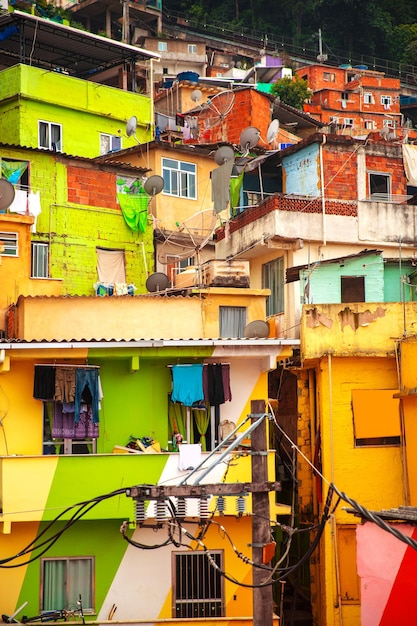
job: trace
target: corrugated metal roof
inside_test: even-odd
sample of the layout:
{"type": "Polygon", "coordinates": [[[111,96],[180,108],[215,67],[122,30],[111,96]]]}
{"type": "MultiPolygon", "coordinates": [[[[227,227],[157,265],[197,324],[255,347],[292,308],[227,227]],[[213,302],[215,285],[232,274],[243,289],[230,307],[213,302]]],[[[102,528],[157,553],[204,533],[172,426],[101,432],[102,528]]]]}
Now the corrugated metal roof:
{"type": "Polygon", "coordinates": [[[72,76],[83,78],[88,78],[100,71],[117,66],[124,62],[131,62],[153,58],[159,59],[161,55],[130,45],[119,42],[33,15],[16,10],[11,13],[0,15],[0,31],[2,35],[0,50],[0,70],[21,63],[52,70],[67,72],[72,76]]]}

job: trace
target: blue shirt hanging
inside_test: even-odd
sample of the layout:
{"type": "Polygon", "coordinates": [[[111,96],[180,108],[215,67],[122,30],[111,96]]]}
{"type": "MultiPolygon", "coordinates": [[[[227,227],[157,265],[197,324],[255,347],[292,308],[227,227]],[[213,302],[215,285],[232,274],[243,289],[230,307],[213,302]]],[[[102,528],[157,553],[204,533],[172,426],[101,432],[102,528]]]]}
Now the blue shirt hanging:
{"type": "Polygon", "coordinates": [[[203,379],[203,364],[193,364],[191,365],[176,365],[172,366],[173,391],[172,390],[171,401],[181,403],[187,406],[191,406],[196,402],[204,400],[203,379]]]}

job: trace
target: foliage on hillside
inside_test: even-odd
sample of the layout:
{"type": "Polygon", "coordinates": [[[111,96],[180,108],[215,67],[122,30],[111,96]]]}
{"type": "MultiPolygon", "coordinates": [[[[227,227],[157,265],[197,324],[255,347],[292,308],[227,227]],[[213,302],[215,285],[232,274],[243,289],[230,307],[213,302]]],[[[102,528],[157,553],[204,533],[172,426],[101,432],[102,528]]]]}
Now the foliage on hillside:
{"type": "Polygon", "coordinates": [[[344,51],[347,57],[351,54],[368,55],[405,63],[415,63],[417,55],[417,2],[413,0],[335,0],[282,0],[278,3],[273,0],[190,0],[164,0],[164,10],[180,11],[203,23],[222,23],[229,28],[253,30],[268,35],[279,35],[292,38],[296,44],[310,48],[317,47],[318,31],[321,28],[323,39],[323,52],[344,51]]]}

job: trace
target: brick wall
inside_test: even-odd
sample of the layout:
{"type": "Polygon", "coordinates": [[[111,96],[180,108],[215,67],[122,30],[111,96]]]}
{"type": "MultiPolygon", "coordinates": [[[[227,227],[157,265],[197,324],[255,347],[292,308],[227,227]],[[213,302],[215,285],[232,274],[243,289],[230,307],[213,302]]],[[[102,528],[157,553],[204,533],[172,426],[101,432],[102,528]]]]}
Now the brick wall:
{"type": "Polygon", "coordinates": [[[68,201],[72,203],[116,209],[119,209],[116,199],[116,173],[112,172],[104,172],[99,170],[68,165],[67,172],[68,196],[68,201]]]}

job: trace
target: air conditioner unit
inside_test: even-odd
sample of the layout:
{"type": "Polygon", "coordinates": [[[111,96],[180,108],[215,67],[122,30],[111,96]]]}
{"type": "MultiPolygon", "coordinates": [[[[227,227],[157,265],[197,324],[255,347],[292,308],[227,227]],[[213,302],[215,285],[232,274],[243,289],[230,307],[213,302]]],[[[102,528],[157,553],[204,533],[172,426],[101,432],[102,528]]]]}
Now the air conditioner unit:
{"type": "Polygon", "coordinates": [[[249,288],[250,284],[250,274],[249,276],[250,266],[249,261],[235,260],[228,261],[224,260],[211,260],[202,264],[201,269],[201,283],[206,286],[219,287],[228,287],[249,288]]]}

